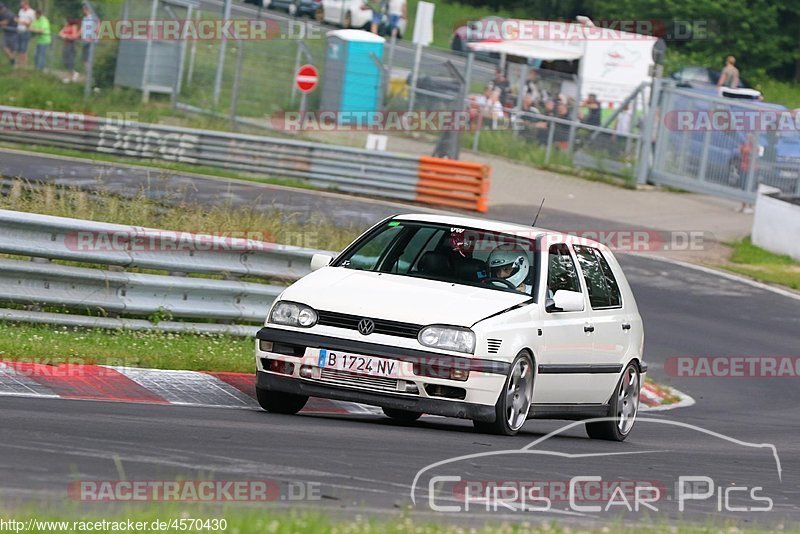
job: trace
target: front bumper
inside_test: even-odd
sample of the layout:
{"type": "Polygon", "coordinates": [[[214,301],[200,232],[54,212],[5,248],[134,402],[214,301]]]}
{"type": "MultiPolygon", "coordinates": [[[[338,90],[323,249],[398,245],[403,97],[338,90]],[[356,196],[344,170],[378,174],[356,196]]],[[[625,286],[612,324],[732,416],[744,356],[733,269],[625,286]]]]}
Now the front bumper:
{"type": "Polygon", "coordinates": [[[257,333],[257,339],[272,342],[269,348],[262,350],[260,342],[256,342],[256,363],[258,374],[258,387],[263,389],[361,403],[438,415],[487,421],[493,421],[496,401],[505,382],[509,367],[507,362],[451,355],[374,343],[309,332],[270,327],[264,327],[257,333]],[[331,372],[320,366],[320,355],[323,350],[376,357],[395,361],[399,367],[397,378],[376,378],[366,375],[337,371],[331,372]],[[456,380],[450,376],[449,369],[469,370],[466,380],[456,380]],[[445,375],[429,371],[447,369],[445,375]]]}
{"type": "Polygon", "coordinates": [[[442,400],[430,398],[399,396],[368,391],[339,388],[328,385],[319,384],[297,378],[261,371],[257,373],[257,389],[346,401],[357,402],[365,404],[449,417],[469,419],[488,422],[495,422],[495,406],[474,404],[458,401],[442,400]]]}

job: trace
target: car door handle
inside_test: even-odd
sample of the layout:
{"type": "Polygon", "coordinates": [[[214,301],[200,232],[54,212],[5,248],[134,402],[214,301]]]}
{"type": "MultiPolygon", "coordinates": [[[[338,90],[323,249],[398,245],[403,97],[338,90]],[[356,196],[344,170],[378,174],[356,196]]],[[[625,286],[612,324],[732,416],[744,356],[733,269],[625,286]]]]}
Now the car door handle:
{"type": "Polygon", "coordinates": [[[588,324],[584,326],[584,332],[590,332],[588,333],[594,332],[595,328],[593,325],[590,325],[588,324]]]}
{"type": "Polygon", "coordinates": [[[623,323],[622,326],[622,330],[630,330],[631,328],[631,324],[629,323],[623,323]]]}

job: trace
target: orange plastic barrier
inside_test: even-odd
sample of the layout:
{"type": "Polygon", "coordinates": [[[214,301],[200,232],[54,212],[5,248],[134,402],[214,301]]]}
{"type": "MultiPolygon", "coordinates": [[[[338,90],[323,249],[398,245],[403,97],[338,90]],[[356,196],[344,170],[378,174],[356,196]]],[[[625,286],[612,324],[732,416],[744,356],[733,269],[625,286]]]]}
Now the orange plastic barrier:
{"type": "Polygon", "coordinates": [[[484,214],[488,209],[488,195],[491,169],[489,165],[476,163],[422,156],[419,161],[418,182],[416,190],[416,200],[425,203],[477,211],[484,214]]]}

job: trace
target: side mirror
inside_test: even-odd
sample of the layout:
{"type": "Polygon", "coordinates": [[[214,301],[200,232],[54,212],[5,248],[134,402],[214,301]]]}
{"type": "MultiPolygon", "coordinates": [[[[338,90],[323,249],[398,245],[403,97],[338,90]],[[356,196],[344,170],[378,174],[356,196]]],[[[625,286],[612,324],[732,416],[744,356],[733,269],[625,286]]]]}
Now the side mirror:
{"type": "Polygon", "coordinates": [[[332,257],[324,254],[319,254],[317,253],[312,256],[310,263],[310,267],[311,271],[315,271],[329,265],[333,259],[332,257]]]}
{"type": "Polygon", "coordinates": [[[583,293],[565,290],[557,290],[552,299],[547,299],[545,303],[546,311],[551,312],[565,312],[582,311],[584,308],[584,298],[583,293]]]}

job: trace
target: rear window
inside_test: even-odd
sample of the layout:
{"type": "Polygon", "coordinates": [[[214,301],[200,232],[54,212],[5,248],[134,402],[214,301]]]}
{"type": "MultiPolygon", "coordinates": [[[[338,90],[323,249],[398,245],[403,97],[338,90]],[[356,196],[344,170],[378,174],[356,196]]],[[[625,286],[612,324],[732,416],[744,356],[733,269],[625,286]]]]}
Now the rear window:
{"type": "Polygon", "coordinates": [[[582,271],[589,295],[591,305],[593,309],[614,308],[622,306],[621,295],[618,284],[608,263],[600,251],[591,247],[575,246],[574,248],[582,271]]]}

